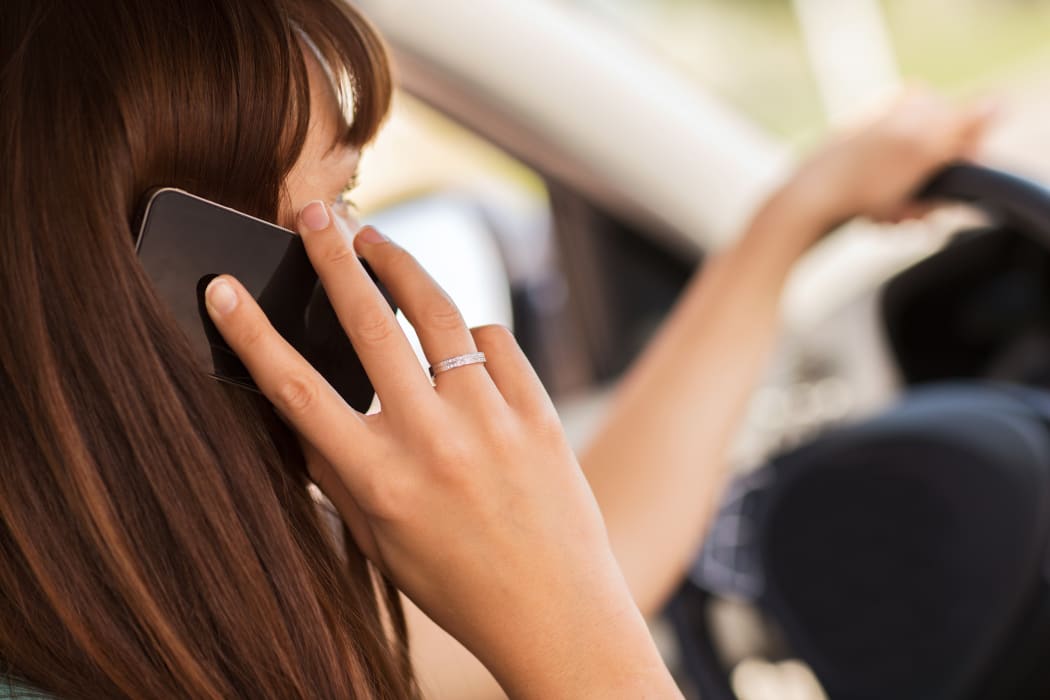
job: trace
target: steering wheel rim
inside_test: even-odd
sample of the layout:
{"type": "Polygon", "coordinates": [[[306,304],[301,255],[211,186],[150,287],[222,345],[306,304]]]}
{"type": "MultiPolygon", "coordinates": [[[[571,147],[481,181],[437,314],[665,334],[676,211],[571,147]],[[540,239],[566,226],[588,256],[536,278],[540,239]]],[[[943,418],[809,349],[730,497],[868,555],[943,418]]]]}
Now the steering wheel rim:
{"type": "Polygon", "coordinates": [[[923,200],[946,200],[973,204],[998,219],[1013,226],[1019,231],[1030,236],[1050,249],[1050,189],[1029,179],[1001,171],[968,163],[958,163],[946,167],[927,182],[916,198],[923,200]]]}
{"type": "MultiPolygon", "coordinates": [[[[920,190],[916,200],[954,202],[974,205],[1002,223],[1008,225],[1050,250],[1050,189],[1038,183],[1020,176],[966,162],[959,162],[946,167],[934,175],[920,190]]],[[[681,597],[672,602],[669,611],[680,641],[692,636],[692,644],[685,651],[691,655],[685,662],[694,681],[698,682],[711,700],[738,700],[717,658],[705,604],[698,605],[681,597]]],[[[715,594],[696,584],[689,584],[702,604],[715,594]]]]}

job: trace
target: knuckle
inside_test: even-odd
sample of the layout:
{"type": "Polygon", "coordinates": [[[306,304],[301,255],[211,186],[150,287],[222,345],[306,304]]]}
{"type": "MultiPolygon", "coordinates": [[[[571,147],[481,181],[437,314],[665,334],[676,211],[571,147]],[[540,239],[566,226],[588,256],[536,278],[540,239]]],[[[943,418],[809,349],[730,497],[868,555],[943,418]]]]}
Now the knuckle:
{"type": "Polygon", "coordinates": [[[464,464],[460,461],[446,460],[435,460],[430,468],[430,473],[435,482],[447,490],[458,491],[463,489],[461,488],[469,483],[469,479],[464,478],[467,471],[464,464]]]}
{"type": "Polygon", "coordinates": [[[952,150],[951,144],[941,139],[930,139],[914,143],[912,147],[914,153],[922,165],[937,164],[950,158],[952,150]]]}
{"type": "Polygon", "coordinates": [[[399,520],[406,513],[411,511],[411,502],[410,493],[403,480],[386,474],[367,480],[362,486],[360,496],[361,503],[373,517],[389,521],[399,520]]]}
{"type": "Polygon", "coordinates": [[[319,391],[316,382],[299,375],[291,375],[283,379],[276,389],[275,398],[281,409],[290,416],[304,413],[316,403],[319,391]]]}
{"type": "Polygon", "coordinates": [[[414,266],[416,263],[415,258],[405,249],[390,243],[388,243],[382,246],[383,252],[387,266],[396,270],[414,266]]]}
{"type": "Polygon", "coordinates": [[[553,404],[546,398],[537,397],[535,400],[515,411],[523,430],[530,436],[527,441],[535,440],[548,442],[553,439],[559,441],[567,440],[564,425],[553,404]]]}
{"type": "Polygon", "coordinates": [[[442,294],[439,298],[429,303],[423,310],[423,322],[438,330],[447,331],[458,329],[464,327],[464,320],[458,308],[450,298],[442,294]]]}
{"type": "Polygon", "coordinates": [[[921,133],[902,130],[895,137],[891,144],[891,154],[899,161],[905,164],[921,165],[937,157],[940,152],[940,143],[936,139],[925,136],[921,133]]]}
{"type": "Polygon", "coordinates": [[[237,335],[237,344],[241,349],[250,351],[258,347],[263,342],[265,335],[265,329],[262,323],[258,322],[248,322],[242,327],[237,335]]]}
{"type": "Polygon", "coordinates": [[[885,133],[887,140],[892,146],[899,147],[909,147],[924,141],[923,135],[923,131],[916,126],[911,119],[907,118],[904,114],[892,120],[885,126],[885,133]]]}
{"type": "Polygon", "coordinates": [[[389,241],[375,245],[369,253],[368,259],[376,270],[388,275],[399,276],[409,273],[416,264],[414,257],[404,249],[389,241]]]}
{"type": "Polygon", "coordinates": [[[531,451],[535,446],[528,438],[524,430],[508,417],[499,421],[489,421],[484,429],[485,443],[492,455],[501,462],[509,462],[508,457],[519,453],[523,450],[531,451]]]}
{"type": "Polygon", "coordinates": [[[435,436],[429,450],[430,458],[429,470],[435,479],[446,485],[458,485],[466,480],[466,476],[470,471],[469,464],[480,457],[483,451],[478,444],[470,445],[467,440],[435,436]]]}
{"type": "Polygon", "coordinates": [[[564,428],[559,418],[555,412],[544,408],[534,410],[528,417],[531,429],[535,431],[542,439],[554,439],[560,441],[565,439],[564,428]]]}
{"type": "Polygon", "coordinates": [[[461,439],[452,438],[448,436],[433,436],[433,443],[431,447],[431,453],[436,467],[442,470],[457,467],[469,458],[473,450],[461,439]]]}
{"type": "Polygon", "coordinates": [[[515,343],[516,341],[511,330],[506,326],[499,324],[490,324],[470,329],[476,341],[480,346],[482,344],[493,347],[504,347],[511,343],[515,343]]]}
{"type": "Polygon", "coordinates": [[[353,325],[352,333],[354,340],[374,345],[383,343],[392,337],[394,330],[394,324],[389,315],[378,309],[367,309],[357,314],[353,325]]]}
{"type": "Polygon", "coordinates": [[[322,252],[322,258],[324,262],[330,265],[341,265],[351,261],[356,254],[348,243],[340,237],[326,245],[322,252]]]}
{"type": "Polygon", "coordinates": [[[954,135],[949,132],[939,139],[924,139],[916,146],[929,158],[934,158],[934,160],[949,157],[954,146],[954,135]]]}

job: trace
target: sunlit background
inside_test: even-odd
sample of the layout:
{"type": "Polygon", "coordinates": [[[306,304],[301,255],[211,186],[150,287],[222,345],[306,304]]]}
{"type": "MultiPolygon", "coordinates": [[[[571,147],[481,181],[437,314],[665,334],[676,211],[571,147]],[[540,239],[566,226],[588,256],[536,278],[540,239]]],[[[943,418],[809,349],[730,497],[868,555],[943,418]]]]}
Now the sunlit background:
{"type": "MultiPolygon", "coordinates": [[[[1050,0],[485,0],[359,0],[394,45],[404,86],[386,129],[364,161],[356,200],[366,216],[415,252],[458,302],[471,325],[498,321],[513,326],[558,404],[573,441],[581,445],[602,413],[609,389],[665,314],[692,269],[738,231],[757,202],[822,135],[907,83],[924,83],[957,100],[996,100],[1003,110],[986,145],[987,161],[1050,182],[1050,0]]],[[[874,291],[889,275],[937,249],[961,219],[953,213],[929,223],[891,229],[858,223],[810,255],[800,266],[785,301],[783,338],[768,380],[758,394],[734,458],[741,471],[830,424],[874,410],[893,396],[897,385],[873,320],[874,291]]],[[[745,700],[820,698],[822,693],[806,669],[794,661],[771,664],[755,657],[764,631],[748,611],[728,605],[719,614],[737,693],[745,700]]]]}
{"type": "MultiPolygon", "coordinates": [[[[1011,145],[1050,135],[1050,124],[1044,117],[1050,101],[1050,1],[1034,0],[563,0],[560,4],[572,8],[687,77],[700,90],[710,91],[777,139],[796,149],[814,144],[833,121],[837,108],[847,111],[888,87],[917,81],[960,99],[996,98],[1004,104],[1006,114],[995,143],[1008,139],[1011,145]]],[[[398,176],[365,178],[361,204],[367,208],[395,201],[420,188],[439,188],[487,177],[492,167],[511,177],[523,175],[475,140],[405,99],[399,106],[392,131],[410,130],[414,148],[425,151],[412,159],[413,169],[398,176]]],[[[1050,164],[1022,145],[1007,153],[1038,173],[1050,173],[1050,164]]],[[[396,135],[388,133],[378,150],[390,150],[369,165],[386,170],[378,161],[388,161],[394,171],[396,135]]]]}
{"type": "MultiPolygon", "coordinates": [[[[1050,142],[1050,7],[1048,0],[503,0],[489,1],[490,19],[472,12],[470,2],[360,2],[397,46],[407,46],[402,64],[427,66],[397,98],[393,117],[365,160],[355,201],[382,225],[402,217],[399,206],[436,195],[481,203],[486,218],[498,217],[498,254],[489,244],[473,250],[471,242],[488,238],[487,226],[447,226],[416,206],[412,225],[395,225],[392,233],[423,254],[474,323],[514,321],[507,289],[474,287],[480,275],[493,284],[501,273],[531,288],[551,315],[555,306],[571,303],[563,253],[551,224],[550,179],[566,180],[594,202],[593,188],[577,186],[614,158],[596,150],[619,151],[616,167],[651,190],[693,200],[694,206],[671,225],[676,235],[705,253],[733,236],[771,183],[833,126],[856,115],[903,85],[923,83],[958,101],[992,100],[1002,112],[986,143],[985,158],[992,163],[1050,182],[1050,160],[1042,156],[1050,142]],[[660,88],[685,90],[720,117],[706,139],[727,142],[717,158],[698,148],[691,171],[662,161],[632,134],[616,132],[617,122],[635,107],[629,102],[611,102],[619,114],[610,116],[608,106],[574,99],[559,85],[546,92],[543,76],[529,70],[540,54],[570,46],[579,32],[580,56],[593,60],[591,45],[653,63],[642,67],[667,73],[673,84],[660,88]],[[504,129],[499,120],[531,101],[601,139],[545,172],[527,156],[558,147],[544,140],[544,129],[563,139],[567,128],[542,113],[515,115],[516,124],[504,129]],[[514,12],[543,17],[531,30],[541,38],[511,56],[496,50],[483,22],[506,15],[507,25],[495,33],[513,31],[514,12]],[[547,23],[563,33],[554,49],[544,41],[547,23]],[[704,189],[721,176],[733,182],[729,192],[704,189]],[[672,173],[662,179],[637,173],[663,167],[672,173]],[[564,179],[563,168],[577,167],[583,175],[564,179]],[[727,173],[725,163],[746,164],[727,173]]],[[[787,298],[788,329],[825,338],[845,338],[860,355],[871,350],[868,332],[847,319],[828,323],[837,313],[848,316],[880,280],[942,244],[941,229],[888,233],[859,225],[805,260],[787,298]]],[[[807,384],[800,399],[775,390],[759,396],[757,412],[767,424],[788,415],[818,424],[855,406],[872,407],[887,399],[884,376],[863,380],[877,357],[857,370],[852,393],[833,377],[818,376],[818,394],[831,398],[814,409],[807,384]],[[809,408],[791,410],[799,400],[809,408]]],[[[563,356],[550,371],[549,389],[564,400],[571,431],[580,415],[579,441],[596,414],[589,399],[617,372],[592,372],[563,356]]],[[[646,216],[631,202],[613,215],[627,215],[638,234],[666,242],[664,221],[648,230],[646,216]]],[[[610,166],[607,181],[596,183],[602,209],[616,209],[623,178],[610,166]]],[[[539,345],[573,345],[572,330],[554,326],[536,330],[561,337],[537,339],[539,345]]],[[[820,352],[798,360],[807,370],[828,363],[820,352]]],[[[641,82],[633,88],[642,103],[654,89],[641,82]]],[[[696,130],[708,124],[697,109],[696,130]]],[[[559,60],[577,60],[571,51],[559,60]]],[[[542,166],[555,162],[544,153],[542,166]]]]}

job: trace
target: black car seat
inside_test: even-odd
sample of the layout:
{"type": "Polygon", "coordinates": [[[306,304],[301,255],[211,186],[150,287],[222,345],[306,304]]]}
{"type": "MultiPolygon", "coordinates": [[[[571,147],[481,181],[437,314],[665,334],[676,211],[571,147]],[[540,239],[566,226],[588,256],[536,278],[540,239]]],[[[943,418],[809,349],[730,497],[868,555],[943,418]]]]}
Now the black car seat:
{"type": "Polygon", "coordinates": [[[714,653],[706,604],[711,595],[749,599],[778,624],[792,653],[810,666],[832,700],[999,700],[1050,697],[1050,610],[1048,543],[1050,539],[1050,394],[1010,385],[954,385],[918,390],[878,419],[837,431],[778,458],[740,482],[722,509],[703,553],[672,606],[672,617],[683,640],[686,664],[707,700],[735,698],[714,653]]]}
{"type": "Polygon", "coordinates": [[[911,389],[896,407],[874,420],[830,432],[734,482],[692,572],[669,608],[682,645],[684,665],[706,700],[735,698],[713,642],[708,603],[714,597],[742,598],[755,604],[781,631],[789,652],[810,666],[832,700],[902,699],[929,700],[1021,700],[1050,697],[1050,562],[1050,394],[1036,387],[1050,385],[1050,352],[1041,352],[1041,337],[1050,338],[1050,196],[1041,186],[1005,174],[964,165],[949,168],[930,184],[928,195],[978,203],[996,218],[992,227],[964,235],[956,244],[902,274],[885,288],[883,311],[889,340],[907,384],[915,386],[951,379],[966,381],[911,389]]]}

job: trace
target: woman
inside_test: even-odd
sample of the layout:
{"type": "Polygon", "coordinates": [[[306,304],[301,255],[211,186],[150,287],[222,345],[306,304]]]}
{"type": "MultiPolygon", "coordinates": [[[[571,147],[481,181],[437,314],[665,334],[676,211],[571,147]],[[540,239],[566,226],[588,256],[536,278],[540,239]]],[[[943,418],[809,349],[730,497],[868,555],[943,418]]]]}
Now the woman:
{"type": "MultiPolygon", "coordinates": [[[[549,401],[509,335],[499,328],[466,329],[454,307],[409,257],[370,228],[357,235],[332,201],[351,179],[360,150],[376,132],[389,103],[390,83],[382,47],[364,20],[337,0],[119,0],[90,4],[64,0],[7,2],[0,28],[0,156],[6,168],[0,203],[0,546],[0,654],[7,677],[58,698],[409,697],[416,695],[398,588],[478,658],[506,692],[523,697],[675,696],[676,691],[649,638],[641,614],[661,599],[701,532],[707,509],[697,509],[691,494],[716,492],[717,471],[693,469],[693,463],[716,464],[771,337],[776,296],[790,262],[833,223],[858,213],[882,214],[898,207],[925,175],[970,148],[985,119],[923,99],[816,157],[756,218],[749,233],[699,280],[626,384],[614,415],[583,460],[606,522],[563,437],[549,401]],[[183,338],[134,258],[132,221],[143,194],[156,185],[175,186],[298,230],[384,405],[381,414],[355,415],[274,332],[235,280],[220,276],[208,290],[208,311],[273,404],[199,375],[183,338]],[[353,253],[368,259],[416,326],[432,364],[481,349],[489,360],[439,373],[432,388],[353,253]],[[330,537],[306,488],[312,480],[334,501],[348,528],[345,550],[330,537]],[[712,402],[705,434],[686,440],[676,412],[712,402]],[[681,516],[657,561],[648,555],[668,507],[681,516]],[[632,464],[641,451],[661,468],[644,475],[632,464]],[[641,401],[657,409],[645,419],[628,406],[641,401]],[[650,452],[669,437],[683,444],[650,452]]],[[[446,667],[466,680],[470,662],[465,655],[446,667]]],[[[434,656],[416,663],[429,678],[434,656]]]]}
{"type": "MultiPolygon", "coordinates": [[[[508,690],[526,696],[621,692],[667,695],[675,692],[610,552],[598,511],[544,393],[506,332],[492,328],[469,333],[446,298],[407,257],[380,241],[362,250],[417,325],[435,360],[483,348],[491,362],[441,373],[433,390],[331,214],[331,206],[310,199],[335,197],[352,177],[358,150],[375,132],[389,102],[390,83],[382,48],[365,21],[333,0],[95,2],[27,0],[4,6],[2,70],[3,198],[0,340],[0,547],[0,656],[7,676],[59,698],[402,698],[416,695],[405,651],[404,622],[390,583],[361,557],[354,541],[406,592],[485,661],[508,690]],[[337,402],[264,325],[249,298],[231,309],[221,277],[208,298],[218,323],[288,421],[305,429],[307,453],[325,456],[341,478],[354,473],[351,547],[338,553],[306,488],[309,477],[301,449],[267,402],[200,376],[170,315],[157,300],[134,254],[132,219],[146,191],[160,184],[180,187],[268,220],[299,228],[386,407],[367,421],[337,402]],[[348,79],[355,110],[351,126],[343,120],[325,70],[348,79]],[[543,592],[539,579],[590,592],[588,605],[543,592]]],[[[328,486],[328,473],[314,466],[315,479],[328,486]]]]}

